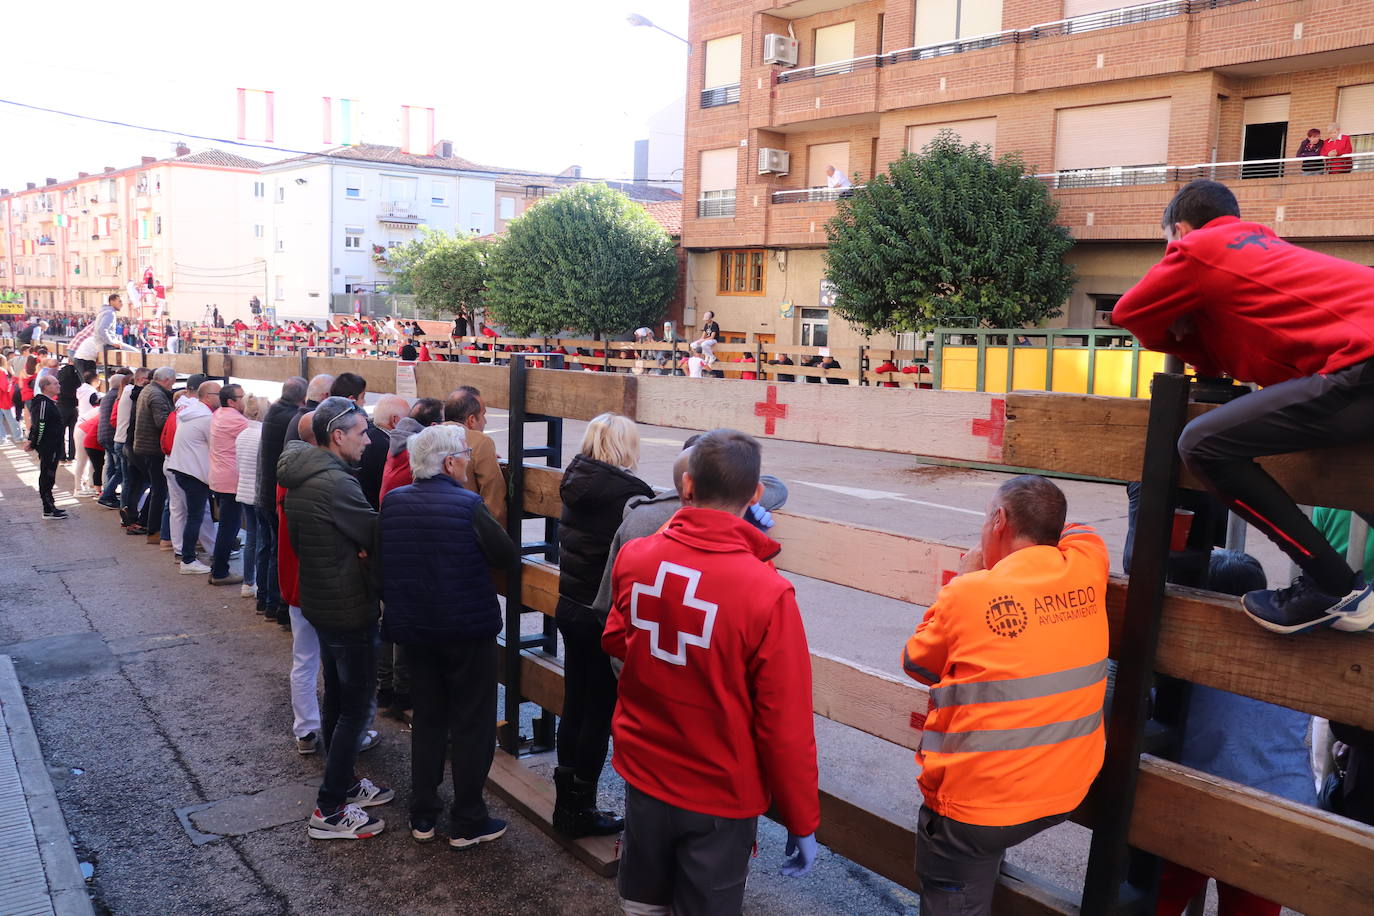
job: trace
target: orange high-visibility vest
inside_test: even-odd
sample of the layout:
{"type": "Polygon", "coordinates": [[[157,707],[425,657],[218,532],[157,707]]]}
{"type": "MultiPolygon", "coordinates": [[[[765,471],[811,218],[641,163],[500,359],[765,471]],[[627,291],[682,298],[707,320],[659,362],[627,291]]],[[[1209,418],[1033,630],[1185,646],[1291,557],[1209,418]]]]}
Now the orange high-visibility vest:
{"type": "Polygon", "coordinates": [[[946,585],[905,647],[903,669],[914,679],[932,685],[930,707],[917,758],[923,769],[918,781],[927,806],[943,816],[974,825],[1009,826],[1071,811],[1080,804],[1101,766],[1104,752],[1103,709],[1107,669],[1108,635],[1106,592],[1109,557],[1104,541],[1085,525],[1067,526],[1057,546],[1041,545],[1018,550],[989,569],[958,576],[946,585]]]}

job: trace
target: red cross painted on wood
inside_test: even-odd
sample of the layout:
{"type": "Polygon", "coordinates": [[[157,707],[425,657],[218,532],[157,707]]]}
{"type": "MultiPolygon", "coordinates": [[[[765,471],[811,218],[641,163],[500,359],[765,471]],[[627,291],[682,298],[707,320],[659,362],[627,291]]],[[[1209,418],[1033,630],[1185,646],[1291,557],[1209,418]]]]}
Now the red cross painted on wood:
{"type": "Polygon", "coordinates": [[[991,461],[1001,461],[1006,421],[1006,403],[1004,399],[992,398],[990,404],[990,411],[988,419],[975,419],[971,421],[971,435],[988,438],[987,456],[991,461]]]}
{"type": "Polygon", "coordinates": [[[776,386],[770,384],[767,388],[766,400],[754,404],[754,415],[765,418],[764,431],[766,435],[774,435],[776,431],[776,421],[787,417],[788,407],[778,402],[776,386]]]}

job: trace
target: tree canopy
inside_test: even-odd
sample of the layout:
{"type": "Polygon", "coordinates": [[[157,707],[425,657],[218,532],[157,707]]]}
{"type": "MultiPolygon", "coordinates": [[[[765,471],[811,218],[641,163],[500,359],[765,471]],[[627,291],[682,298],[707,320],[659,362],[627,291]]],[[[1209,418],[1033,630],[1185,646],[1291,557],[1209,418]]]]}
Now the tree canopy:
{"type": "Polygon", "coordinates": [[[488,263],[490,276],[484,303],[493,322],[503,324],[515,335],[550,334],[571,330],[599,337],[659,321],[675,285],[677,262],[670,237],[646,211],[623,194],[604,185],[581,184],[540,202],[510,224],[506,237],[493,247],[488,263]]]}
{"type": "Polygon", "coordinates": [[[431,318],[448,318],[463,309],[470,316],[481,306],[488,278],[487,261],[487,243],[462,235],[425,228],[421,237],[393,251],[390,260],[390,269],[393,279],[392,292],[412,292],[422,313],[431,318]]]}
{"type": "Polygon", "coordinates": [[[929,330],[937,326],[973,322],[981,326],[1018,327],[1058,315],[1074,284],[1073,268],[1062,260],[1074,242],[1068,230],[1054,223],[1058,207],[1044,184],[1030,175],[1017,155],[993,159],[988,146],[963,145],[955,134],[944,130],[918,154],[906,152],[887,169],[838,203],[836,216],[827,222],[827,279],[836,287],[835,313],[869,333],[929,330]]]}

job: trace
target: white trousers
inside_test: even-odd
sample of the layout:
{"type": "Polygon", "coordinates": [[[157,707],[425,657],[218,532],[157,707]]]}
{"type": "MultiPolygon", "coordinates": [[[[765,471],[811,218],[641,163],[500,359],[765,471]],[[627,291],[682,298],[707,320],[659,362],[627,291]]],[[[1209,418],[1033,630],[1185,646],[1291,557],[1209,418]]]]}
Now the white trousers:
{"type": "Polygon", "coordinates": [[[289,609],[292,628],[292,664],[290,672],[290,690],[294,721],[293,728],[295,737],[302,738],[312,733],[319,735],[321,724],[320,704],[317,686],[321,668],[320,645],[316,629],[304,618],[300,607],[292,605],[289,609]]]}
{"type": "Polygon", "coordinates": [[[77,438],[74,471],[73,469],[74,483],[73,492],[86,488],[90,486],[89,478],[91,469],[89,458],[81,441],[85,437],[78,431],[77,438]]]}
{"type": "MultiPolygon", "coordinates": [[[[179,553],[182,548],[182,540],[187,514],[187,503],[184,491],[177,480],[173,471],[169,470],[164,467],[164,471],[167,481],[170,529],[170,539],[174,549],[179,553]]],[[[207,551],[213,551],[215,539],[215,525],[207,507],[202,518],[199,543],[207,551]]]]}

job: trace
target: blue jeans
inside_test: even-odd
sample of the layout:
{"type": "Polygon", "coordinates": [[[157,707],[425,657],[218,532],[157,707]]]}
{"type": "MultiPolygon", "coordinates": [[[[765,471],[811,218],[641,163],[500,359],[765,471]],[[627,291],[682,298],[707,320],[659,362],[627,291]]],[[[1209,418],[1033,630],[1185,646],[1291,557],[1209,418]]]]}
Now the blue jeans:
{"type": "Polygon", "coordinates": [[[123,447],[118,445],[111,449],[107,450],[106,456],[105,479],[104,485],[98,501],[109,503],[113,498],[116,490],[122,482],[124,477],[123,469],[124,465],[123,447]]]}
{"type": "Polygon", "coordinates": [[[160,533],[163,539],[168,539],[170,531],[164,527],[164,510],[167,504],[167,488],[168,482],[164,471],[165,457],[160,452],[155,456],[143,456],[139,458],[143,465],[148,478],[149,494],[147,505],[148,527],[152,533],[160,533]]]}
{"type": "Polygon", "coordinates": [[[255,507],[258,520],[258,547],[256,577],[259,603],[270,609],[282,604],[278,575],[278,517],[275,505],[266,508],[259,506],[255,507]]]}
{"type": "Polygon", "coordinates": [[[144,492],[149,488],[149,481],[145,472],[128,444],[120,446],[123,460],[123,471],[125,484],[121,491],[121,514],[126,524],[136,524],[139,520],[139,504],[144,492]]]}
{"type": "Polygon", "coordinates": [[[233,494],[215,491],[212,495],[219,508],[219,525],[214,546],[211,573],[211,578],[223,578],[229,574],[229,556],[237,544],[237,536],[240,529],[240,507],[233,494]]]}
{"type": "Polygon", "coordinates": [[[196,545],[208,502],[210,492],[207,484],[192,476],[179,471],[174,471],[175,478],[185,494],[186,504],[186,520],[183,535],[180,556],[183,563],[193,563],[196,559],[196,545]]]}
{"type": "Polygon", "coordinates": [[[0,412],[0,438],[7,436],[16,443],[22,441],[22,434],[17,420],[11,416],[10,410],[4,410],[0,412]]]}
{"type": "Polygon", "coordinates": [[[257,552],[257,539],[258,519],[254,505],[240,503],[243,524],[245,531],[245,537],[242,566],[244,583],[251,586],[256,584],[257,552]]]}
{"type": "Polygon", "coordinates": [[[317,627],[324,680],[324,699],[321,711],[321,736],[327,749],[324,777],[317,798],[317,808],[327,817],[344,805],[348,791],[358,782],[353,769],[366,731],[375,713],[377,655],[380,641],[378,624],[374,624],[358,630],[333,630],[317,627]]]}

